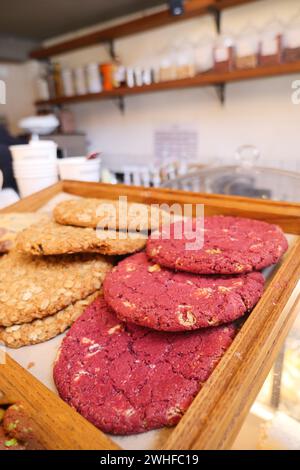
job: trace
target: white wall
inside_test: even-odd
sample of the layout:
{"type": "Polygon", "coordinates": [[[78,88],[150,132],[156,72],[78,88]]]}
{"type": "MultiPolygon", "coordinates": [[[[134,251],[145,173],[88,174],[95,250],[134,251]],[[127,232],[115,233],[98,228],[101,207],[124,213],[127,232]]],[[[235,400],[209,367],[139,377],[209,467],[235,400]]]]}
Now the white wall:
{"type": "MultiPolygon", "coordinates": [[[[249,143],[257,145],[262,153],[264,163],[300,170],[300,106],[293,105],[291,101],[291,83],[298,75],[281,77],[231,84],[226,87],[226,103],[222,108],[213,88],[193,89],[155,93],[126,98],[126,114],[121,115],[114,101],[103,101],[73,105],[72,108],[76,116],[80,129],[87,133],[91,149],[101,150],[107,155],[106,160],[120,165],[124,162],[134,160],[143,163],[153,155],[153,133],[159,126],[177,123],[184,126],[193,123],[199,134],[199,160],[207,162],[217,159],[230,160],[236,147],[242,144],[249,143]]],[[[147,56],[149,62],[176,38],[193,38],[214,33],[214,25],[211,17],[205,16],[171,26],[124,38],[116,42],[116,50],[126,65],[139,64],[147,56]]],[[[237,34],[250,24],[261,28],[276,16],[286,23],[300,11],[300,0],[261,0],[254,3],[224,11],[222,26],[224,30],[237,34]]],[[[109,58],[106,48],[102,45],[64,55],[58,58],[63,64],[71,66],[83,65],[92,60],[103,61],[109,58]]]]}

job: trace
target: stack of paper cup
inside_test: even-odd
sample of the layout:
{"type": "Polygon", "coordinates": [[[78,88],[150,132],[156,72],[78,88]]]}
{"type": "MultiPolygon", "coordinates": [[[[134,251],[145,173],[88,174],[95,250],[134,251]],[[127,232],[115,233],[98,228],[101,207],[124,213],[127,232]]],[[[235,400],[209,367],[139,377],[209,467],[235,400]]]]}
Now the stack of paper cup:
{"type": "Polygon", "coordinates": [[[59,170],[60,178],[66,180],[74,180],[90,182],[99,182],[100,176],[100,158],[88,159],[85,157],[68,157],[58,161],[59,170]]]}
{"type": "Polygon", "coordinates": [[[57,145],[52,141],[46,141],[34,140],[26,145],[15,145],[10,147],[13,160],[13,169],[21,197],[25,197],[58,182],[57,155],[57,145]]]}

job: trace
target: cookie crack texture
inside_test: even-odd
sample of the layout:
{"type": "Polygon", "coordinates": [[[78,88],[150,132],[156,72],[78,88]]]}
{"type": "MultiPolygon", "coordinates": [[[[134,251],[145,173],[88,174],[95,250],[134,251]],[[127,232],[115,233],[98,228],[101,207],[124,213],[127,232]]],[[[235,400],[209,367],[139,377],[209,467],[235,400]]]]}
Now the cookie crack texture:
{"type": "Polygon", "coordinates": [[[261,273],[251,273],[238,276],[234,275],[228,276],[211,276],[190,274],[181,272],[174,273],[163,267],[153,270],[153,263],[148,260],[145,253],[140,253],[131,256],[120,262],[106,278],[104,282],[104,296],[107,302],[121,320],[164,331],[177,331],[194,330],[199,328],[231,322],[242,316],[257,303],[262,294],[264,286],[264,279],[261,273]]]}
{"type": "MultiPolygon", "coordinates": [[[[277,262],[288,248],[288,243],[280,227],[256,220],[235,217],[213,216],[204,218],[204,245],[202,249],[196,250],[186,250],[185,246],[188,240],[184,237],[180,240],[174,238],[175,229],[183,222],[177,222],[171,226],[171,239],[166,240],[161,237],[155,239],[150,237],[147,243],[147,255],[156,262],[168,268],[184,271],[205,274],[237,274],[259,270],[277,262]]],[[[194,219],[193,231],[196,229],[196,220],[194,219]]]]}
{"type": "Polygon", "coordinates": [[[54,379],[60,395],[64,399],[103,431],[118,434],[130,434],[176,424],[212,371],[226,349],[231,343],[238,329],[233,325],[189,333],[161,333],[131,324],[120,322],[101,297],[95,301],[75,323],[63,341],[60,353],[54,367],[54,379]]]}

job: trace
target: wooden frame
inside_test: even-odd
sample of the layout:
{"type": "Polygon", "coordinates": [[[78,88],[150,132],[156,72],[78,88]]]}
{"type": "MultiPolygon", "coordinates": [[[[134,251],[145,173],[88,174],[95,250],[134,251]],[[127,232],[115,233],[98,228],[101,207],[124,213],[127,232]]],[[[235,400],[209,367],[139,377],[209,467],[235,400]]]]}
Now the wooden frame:
{"type": "MultiPolygon", "coordinates": [[[[300,307],[300,204],[285,203],[226,196],[201,194],[163,189],[155,189],[64,181],[33,195],[2,211],[2,212],[19,211],[23,212],[36,210],[57,194],[63,191],[85,197],[117,198],[120,194],[127,195],[129,200],[152,203],[204,203],[206,214],[230,214],[262,219],[280,225],[285,232],[295,235],[295,240],[268,285],[262,298],[242,327],[234,341],[177,426],[161,437],[157,449],[228,449],[233,442],[275,358],[278,353],[300,307]]],[[[49,449],[117,449],[118,447],[113,441],[88,423],[72,409],[8,357],[6,365],[0,365],[0,389],[12,400],[22,400],[37,423],[39,437],[49,449]]]]}

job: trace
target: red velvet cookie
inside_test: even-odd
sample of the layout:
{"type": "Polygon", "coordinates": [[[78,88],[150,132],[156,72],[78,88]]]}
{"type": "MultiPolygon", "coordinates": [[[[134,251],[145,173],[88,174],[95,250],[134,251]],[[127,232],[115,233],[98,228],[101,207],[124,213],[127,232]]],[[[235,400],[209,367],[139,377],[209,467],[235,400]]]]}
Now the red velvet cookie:
{"type": "Polygon", "coordinates": [[[119,263],[107,276],[104,282],[104,296],[107,303],[116,313],[121,320],[134,323],[158,330],[169,331],[178,331],[191,330],[230,322],[240,317],[253,308],[262,295],[264,286],[264,278],[262,274],[257,272],[236,276],[209,276],[170,271],[148,260],[145,253],[140,253],[129,257],[119,263]]]}
{"type": "Polygon", "coordinates": [[[60,396],[87,419],[103,431],[115,434],[131,434],[176,424],[231,343],[236,333],[236,328],[233,324],[186,333],[160,333],[134,325],[120,322],[101,296],[89,306],[84,313],[73,325],[64,339],[54,367],[54,379],[60,396]]]}
{"type": "Polygon", "coordinates": [[[166,267],[182,271],[204,274],[232,274],[248,272],[262,269],[277,262],[288,248],[288,243],[281,229],[277,226],[258,220],[234,217],[214,216],[204,218],[204,246],[197,250],[187,250],[187,243],[194,242],[189,237],[196,226],[196,219],[193,220],[192,231],[180,239],[176,239],[176,231],[184,222],[177,222],[170,227],[170,238],[165,240],[162,229],[158,239],[153,236],[149,238],[147,245],[147,255],[156,262],[166,267]]]}

